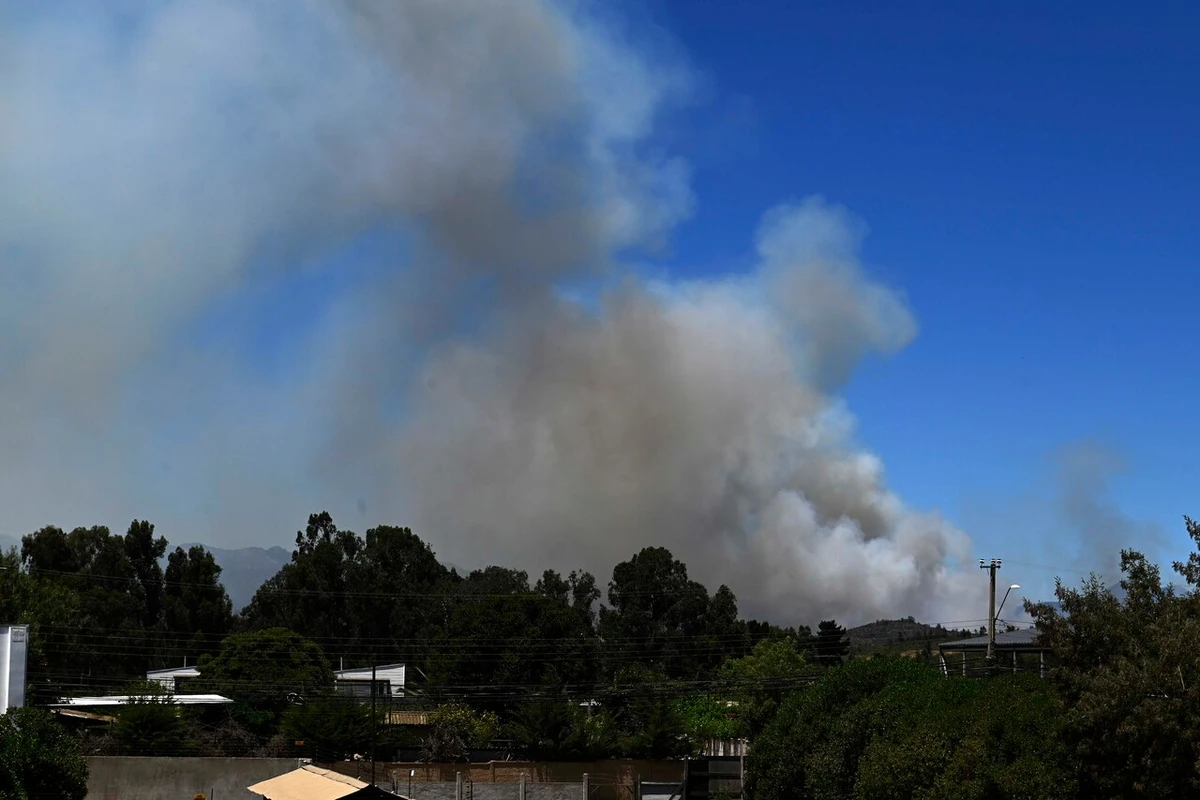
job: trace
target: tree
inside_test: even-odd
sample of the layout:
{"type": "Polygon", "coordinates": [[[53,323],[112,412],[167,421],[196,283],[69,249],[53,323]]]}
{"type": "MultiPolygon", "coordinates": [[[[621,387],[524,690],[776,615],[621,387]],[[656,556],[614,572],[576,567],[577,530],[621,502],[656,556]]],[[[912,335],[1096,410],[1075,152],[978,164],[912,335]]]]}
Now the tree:
{"type": "Polygon", "coordinates": [[[544,599],[538,606],[538,628],[546,644],[548,666],[544,678],[572,684],[586,685],[594,683],[599,677],[600,644],[596,628],[597,616],[594,609],[600,594],[594,576],[584,570],[572,571],[565,579],[554,570],[546,570],[534,588],[534,593],[544,599]]]}
{"type": "Polygon", "coordinates": [[[636,662],[623,667],[617,672],[612,685],[604,695],[603,706],[612,716],[618,732],[618,747],[620,754],[627,757],[661,759],[687,755],[692,748],[679,709],[674,702],[684,689],[664,673],[641,663],[636,662]]]}
{"type": "Polygon", "coordinates": [[[350,583],[357,592],[351,598],[353,633],[359,640],[356,649],[370,659],[386,658],[386,663],[418,659],[426,653],[424,645],[435,636],[443,621],[444,609],[429,599],[439,593],[450,578],[449,572],[437,559],[431,547],[407,527],[379,526],[368,530],[353,562],[348,566],[350,583]]]}
{"type": "Polygon", "coordinates": [[[154,538],[154,525],[147,521],[136,520],[131,523],[123,540],[124,549],[139,587],[142,600],[142,624],[144,628],[149,629],[157,625],[161,617],[163,605],[163,571],[160,564],[160,560],[166,551],[168,541],[162,537],[154,538]]]}
{"type": "Polygon", "coordinates": [[[818,631],[814,641],[818,663],[827,666],[835,666],[840,664],[849,651],[849,645],[845,629],[832,620],[819,622],[818,631]]]}
{"type": "Polygon", "coordinates": [[[220,580],[221,569],[210,552],[201,546],[193,546],[187,552],[178,547],[170,554],[164,580],[164,623],[173,645],[171,655],[176,658],[190,655],[194,657],[215,651],[219,643],[231,629],[233,621],[232,603],[220,580]]]}
{"type": "Polygon", "coordinates": [[[497,686],[539,686],[553,689],[567,683],[586,683],[595,679],[598,644],[591,622],[591,606],[596,596],[594,579],[586,573],[572,573],[566,580],[554,571],[547,571],[534,589],[530,589],[526,572],[492,566],[470,573],[466,578],[453,584],[447,599],[448,610],[445,625],[434,644],[430,677],[443,686],[457,687],[460,692],[470,687],[483,687],[490,695],[497,686]]]}
{"type": "Polygon", "coordinates": [[[453,581],[448,570],[438,562],[431,548],[408,528],[381,526],[368,530],[364,539],[352,531],[338,529],[328,512],[310,515],[306,528],[298,533],[291,561],[260,587],[242,615],[245,627],[256,630],[280,626],[323,641],[340,641],[362,664],[385,658],[387,662],[417,660],[426,654],[426,643],[434,639],[444,620],[445,604],[432,598],[447,594],[453,581]]]}
{"type": "Polygon", "coordinates": [[[32,800],[36,798],[60,798],[64,800],[83,800],[87,794],[87,764],[79,753],[78,743],[45,711],[33,708],[16,708],[0,716],[0,797],[16,800],[32,800]]]}
{"type": "Polygon", "coordinates": [[[80,628],[69,633],[80,647],[55,646],[43,665],[48,673],[91,675],[104,680],[143,672],[154,662],[163,603],[163,574],[158,562],[166,547],[166,539],[154,537],[154,525],[135,519],[124,536],[113,536],[106,526],[78,527],[68,533],[51,525],[22,537],[21,556],[24,569],[37,581],[38,591],[73,592],[83,613],[80,628]],[[119,649],[101,647],[116,637],[126,646],[119,649]]]}
{"type": "Polygon", "coordinates": [[[60,582],[40,580],[24,568],[15,548],[0,554],[0,618],[12,624],[29,625],[28,656],[28,679],[31,691],[31,704],[51,702],[58,693],[49,681],[68,665],[80,663],[80,652],[94,641],[89,622],[89,615],[84,611],[81,598],[77,592],[60,582]]]}
{"type": "Polygon", "coordinates": [[[112,736],[120,744],[123,755],[154,756],[177,756],[188,755],[190,751],[186,726],[180,716],[180,709],[167,698],[163,687],[157,682],[140,681],[126,687],[119,693],[130,696],[131,700],[117,711],[117,720],[112,729],[112,736]]]}
{"type": "Polygon", "coordinates": [[[578,705],[563,696],[526,702],[517,707],[509,726],[509,731],[514,742],[526,758],[537,760],[584,760],[597,756],[589,751],[588,732],[585,726],[586,715],[578,705]]]}
{"type": "Polygon", "coordinates": [[[713,599],[702,584],[688,578],[687,567],[663,547],[646,547],[628,561],[616,565],[608,589],[608,606],[601,608],[599,624],[611,675],[631,659],[662,671],[669,677],[693,679],[712,676],[728,654],[743,654],[746,642],[745,626],[737,624],[736,600],[728,587],[721,587],[713,599]]]}
{"type": "Polygon", "coordinates": [[[224,694],[237,702],[237,716],[251,729],[260,733],[274,732],[285,709],[290,705],[290,697],[306,698],[332,693],[335,679],[329,664],[321,650],[314,642],[286,629],[274,628],[261,631],[234,634],[225,639],[218,655],[201,659],[199,667],[202,674],[196,685],[224,694]]]}
{"type": "Polygon", "coordinates": [[[737,706],[731,701],[721,699],[714,695],[697,695],[673,700],[673,712],[680,721],[682,730],[694,751],[703,746],[707,741],[715,739],[733,739],[742,737],[744,730],[739,720],[735,718],[737,706]]]}
{"type": "Polygon", "coordinates": [[[371,744],[371,708],[351,697],[327,696],[295,704],[287,709],[282,718],[281,731],[292,742],[303,742],[304,753],[319,761],[338,761],[369,751],[371,744]]]}
{"type": "Polygon", "coordinates": [[[873,733],[859,759],[853,780],[856,798],[893,798],[928,797],[937,800],[1003,797],[1069,798],[1076,796],[1072,762],[1066,747],[1055,737],[1062,715],[1054,691],[1036,676],[1018,673],[991,680],[952,678],[893,684],[864,708],[861,717],[873,733]]]}
{"type": "Polygon", "coordinates": [[[946,678],[910,659],[878,657],[852,661],[839,669],[826,671],[815,684],[791,696],[753,744],[747,764],[747,794],[761,800],[817,798],[988,798],[1011,797],[1066,798],[1074,796],[1073,767],[1067,750],[1054,736],[1062,715],[1054,692],[1046,683],[1028,675],[1006,676],[993,680],[946,678]]]}
{"type": "Polygon", "coordinates": [[[795,638],[784,638],[773,640],[767,639],[760,641],[751,654],[739,659],[730,659],[722,666],[720,677],[731,698],[738,703],[739,736],[756,737],[774,716],[784,699],[807,684],[814,676],[814,670],[804,653],[798,650],[795,638]]]}
{"type": "Polygon", "coordinates": [[[429,732],[422,746],[425,760],[437,763],[452,763],[465,760],[468,748],[487,746],[499,730],[499,718],[492,712],[475,713],[468,705],[460,703],[449,703],[440,706],[428,716],[429,732]]]}
{"type": "Polygon", "coordinates": [[[1058,609],[1046,604],[1031,604],[1026,607],[1035,618],[1042,641],[1050,648],[1051,678],[1060,691],[1067,709],[1062,736],[1078,758],[1080,791],[1085,797],[1180,796],[1200,792],[1195,766],[1200,748],[1200,668],[1193,653],[1200,628],[1200,525],[1185,516],[1186,529],[1197,549],[1173,568],[1185,580],[1185,592],[1163,584],[1159,569],[1136,551],[1121,552],[1121,597],[1093,575],[1075,590],[1057,582],[1058,609]]]}
{"type": "Polygon", "coordinates": [[[362,540],[351,531],[339,531],[328,512],[309,515],[307,527],[296,534],[296,544],[291,561],[257,590],[251,602],[241,614],[250,629],[286,628],[306,636],[327,640],[353,637],[355,621],[349,610],[350,594],[364,589],[352,584],[350,575],[353,563],[362,548],[362,540]]]}

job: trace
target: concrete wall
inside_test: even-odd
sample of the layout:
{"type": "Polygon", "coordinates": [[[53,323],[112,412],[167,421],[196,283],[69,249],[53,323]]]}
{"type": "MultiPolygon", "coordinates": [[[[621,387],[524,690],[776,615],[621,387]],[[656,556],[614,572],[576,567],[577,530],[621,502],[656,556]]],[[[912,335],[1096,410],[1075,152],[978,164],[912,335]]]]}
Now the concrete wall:
{"type": "Polygon", "coordinates": [[[89,771],[87,800],[190,800],[196,793],[202,793],[210,800],[262,800],[262,798],[247,791],[248,786],[295,769],[301,764],[295,759],[107,757],[92,757],[87,759],[89,771]]]}
{"type": "MultiPolygon", "coordinates": [[[[415,771],[414,784],[418,782],[454,782],[458,773],[477,786],[484,783],[517,783],[523,773],[528,783],[579,783],[585,773],[589,775],[592,786],[615,783],[632,785],[639,775],[643,781],[679,781],[683,779],[685,766],[683,761],[609,759],[597,761],[578,762],[493,761],[485,763],[437,764],[414,762],[377,762],[376,775],[389,780],[393,773],[403,780],[406,787],[409,770],[415,771]]],[[[370,767],[366,762],[333,762],[320,765],[359,778],[368,774],[370,767]]]]}
{"type": "MultiPolygon", "coordinates": [[[[376,781],[382,787],[391,789],[393,776],[399,794],[409,796],[409,772],[413,771],[411,800],[455,800],[456,775],[461,774],[464,782],[463,800],[518,800],[518,784],[523,774],[527,783],[526,800],[583,800],[582,783],[584,773],[589,776],[589,800],[633,800],[636,781],[677,783],[682,781],[685,767],[682,761],[613,760],[586,762],[547,762],[497,761],[469,764],[389,763],[379,762],[376,766],[376,781]]],[[[369,780],[370,764],[362,762],[339,762],[320,765],[362,780],[369,780]]]]}
{"type": "MultiPolygon", "coordinates": [[[[526,800],[584,800],[582,793],[582,783],[527,783],[526,788],[526,800]]],[[[397,780],[397,792],[414,800],[455,800],[456,783],[451,782],[433,782],[413,783],[412,794],[408,795],[407,777],[404,781],[397,780]]],[[[514,783],[476,783],[463,786],[463,800],[519,800],[519,785],[514,783]]],[[[390,790],[391,784],[379,782],[380,787],[390,790]]]]}
{"type": "MultiPolygon", "coordinates": [[[[482,764],[377,763],[376,772],[377,785],[390,790],[394,776],[400,795],[409,795],[409,770],[415,770],[411,793],[412,800],[455,800],[456,774],[461,772],[464,780],[463,800],[518,800],[520,775],[526,776],[526,800],[583,800],[582,775],[589,774],[590,800],[633,800],[633,788],[639,776],[645,781],[676,782],[683,779],[683,762],[609,760],[594,762],[493,762],[482,764]]],[[[88,800],[190,800],[196,793],[204,793],[209,800],[262,800],[246,790],[247,786],[296,769],[302,763],[294,759],[106,757],[89,757],[88,800]]],[[[320,765],[368,781],[370,765],[359,761],[320,765]]]]}

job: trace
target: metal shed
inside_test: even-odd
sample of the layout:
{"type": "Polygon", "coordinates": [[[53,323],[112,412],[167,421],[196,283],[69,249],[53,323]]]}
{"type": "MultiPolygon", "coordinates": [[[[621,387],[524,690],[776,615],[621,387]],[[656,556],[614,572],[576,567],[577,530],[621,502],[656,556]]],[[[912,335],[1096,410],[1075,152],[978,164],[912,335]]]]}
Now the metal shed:
{"type": "MultiPolygon", "coordinates": [[[[1039,678],[1045,675],[1045,654],[1049,649],[1038,641],[1038,631],[1034,628],[996,633],[994,649],[997,667],[1004,669],[1011,668],[1014,673],[1018,671],[1018,656],[1022,653],[1037,654],[1039,678]]],[[[944,676],[951,675],[951,661],[956,654],[961,656],[961,674],[965,676],[972,674],[981,674],[984,666],[988,644],[987,635],[939,643],[939,663],[944,676]]]]}

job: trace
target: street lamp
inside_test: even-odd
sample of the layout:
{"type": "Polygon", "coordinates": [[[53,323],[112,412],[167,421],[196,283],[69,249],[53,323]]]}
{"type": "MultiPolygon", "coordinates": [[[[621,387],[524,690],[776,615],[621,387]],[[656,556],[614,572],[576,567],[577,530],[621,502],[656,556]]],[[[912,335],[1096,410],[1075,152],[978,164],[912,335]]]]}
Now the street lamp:
{"type": "Polygon", "coordinates": [[[1020,584],[1015,584],[1010,585],[1007,590],[996,613],[996,619],[998,619],[999,615],[1002,610],[1005,600],[1006,601],[1009,594],[1013,589],[1021,589],[1020,584]]]}

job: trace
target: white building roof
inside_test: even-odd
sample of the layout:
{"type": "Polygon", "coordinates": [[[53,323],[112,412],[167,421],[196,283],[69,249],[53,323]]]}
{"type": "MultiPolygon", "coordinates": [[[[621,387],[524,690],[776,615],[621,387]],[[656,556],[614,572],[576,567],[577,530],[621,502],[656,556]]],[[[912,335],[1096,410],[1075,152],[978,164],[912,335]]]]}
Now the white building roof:
{"type": "MultiPolygon", "coordinates": [[[[374,667],[376,681],[388,680],[393,683],[398,682],[403,685],[405,674],[405,664],[394,664],[390,665],[383,665],[374,667]]],[[[372,667],[365,667],[335,671],[335,678],[340,681],[370,681],[372,677],[372,667]]]]}
{"type": "Polygon", "coordinates": [[[153,680],[171,678],[194,678],[199,677],[201,673],[195,666],[191,667],[179,667],[148,671],[146,674],[147,679],[153,680]]]}
{"type": "MultiPolygon", "coordinates": [[[[145,696],[114,695],[107,696],[62,698],[56,703],[50,705],[53,707],[75,707],[118,706],[145,699],[145,696]]],[[[230,699],[217,694],[196,694],[192,695],[167,695],[155,697],[156,701],[178,705],[195,705],[228,704],[234,702],[230,699]]]]}

